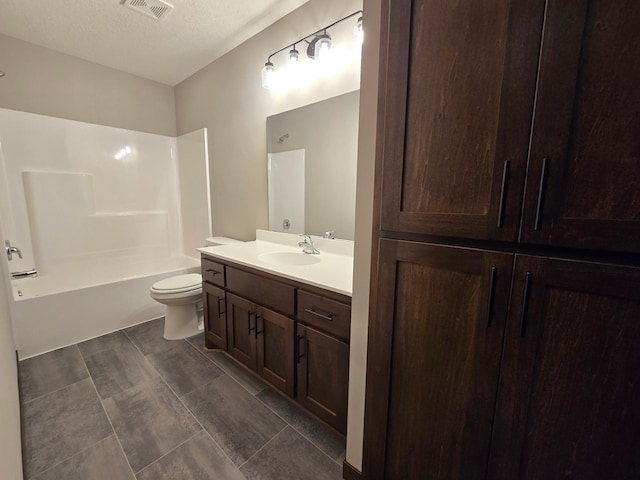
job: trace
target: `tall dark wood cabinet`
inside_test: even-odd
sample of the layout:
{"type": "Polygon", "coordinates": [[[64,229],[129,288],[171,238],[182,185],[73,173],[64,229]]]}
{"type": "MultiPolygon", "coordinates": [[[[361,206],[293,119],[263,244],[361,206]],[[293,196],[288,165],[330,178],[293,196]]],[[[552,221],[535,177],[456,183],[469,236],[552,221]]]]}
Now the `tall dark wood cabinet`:
{"type": "Polygon", "coordinates": [[[640,3],[636,0],[488,0],[437,2],[430,0],[383,0],[383,10],[373,256],[367,370],[363,467],[364,479],[640,479],[640,129],[640,3]]]}

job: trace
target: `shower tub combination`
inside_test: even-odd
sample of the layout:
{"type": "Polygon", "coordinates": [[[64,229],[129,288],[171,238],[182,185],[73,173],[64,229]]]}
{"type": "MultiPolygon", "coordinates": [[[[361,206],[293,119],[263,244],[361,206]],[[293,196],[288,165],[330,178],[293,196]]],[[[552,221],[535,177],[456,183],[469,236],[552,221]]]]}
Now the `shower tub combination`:
{"type": "Polygon", "coordinates": [[[149,289],[152,284],[169,276],[200,271],[199,262],[194,258],[183,257],[164,260],[154,265],[140,266],[110,265],[108,269],[93,270],[90,281],[70,270],[68,274],[11,280],[14,300],[10,305],[16,344],[22,359],[147,321],[164,315],[164,306],[150,298],[149,289]]]}
{"type": "Polygon", "coordinates": [[[165,307],[150,297],[150,286],[163,278],[199,271],[199,256],[195,248],[204,244],[211,231],[207,180],[206,131],[202,130],[176,138],[0,109],[0,218],[5,239],[21,250],[22,256],[14,255],[8,266],[11,272],[37,271],[37,276],[11,279],[13,299],[10,308],[16,346],[22,359],[163,316],[165,307]]]}

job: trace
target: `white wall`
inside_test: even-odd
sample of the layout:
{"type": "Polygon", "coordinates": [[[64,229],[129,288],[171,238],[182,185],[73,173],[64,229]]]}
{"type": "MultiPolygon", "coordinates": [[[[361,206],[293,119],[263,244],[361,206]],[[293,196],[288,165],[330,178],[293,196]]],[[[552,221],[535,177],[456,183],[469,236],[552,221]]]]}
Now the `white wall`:
{"type": "Polygon", "coordinates": [[[374,173],[376,138],[380,28],[382,0],[366,0],[364,11],[365,17],[365,42],[363,46],[362,71],[362,78],[360,94],[360,109],[356,205],[353,294],[352,301],[348,417],[347,432],[347,446],[346,461],[361,471],[363,447],[364,413],[365,396],[370,275],[374,186],[374,173]]]}
{"type": "Polygon", "coordinates": [[[1,69],[7,74],[0,81],[0,107],[92,123],[172,136],[176,136],[174,92],[172,87],[90,62],[0,34],[1,69]]]}
{"type": "MultiPolygon", "coordinates": [[[[339,73],[315,82],[307,88],[297,88],[281,93],[262,89],[260,71],[269,55],[280,48],[361,8],[363,0],[311,0],[304,5],[181,83],[175,89],[178,135],[204,127],[208,128],[212,205],[213,233],[250,241],[255,237],[255,228],[268,228],[266,121],[268,116],[359,89],[359,63],[353,62],[339,73]]],[[[352,39],[349,34],[343,41],[351,45],[352,39]]]]}
{"type": "MultiPolygon", "coordinates": [[[[22,472],[20,425],[20,417],[15,350],[7,297],[9,293],[7,278],[9,278],[6,257],[0,258],[0,467],[1,475],[4,480],[19,480],[23,479],[22,472]]],[[[0,239],[4,238],[0,222],[0,239]]]]}

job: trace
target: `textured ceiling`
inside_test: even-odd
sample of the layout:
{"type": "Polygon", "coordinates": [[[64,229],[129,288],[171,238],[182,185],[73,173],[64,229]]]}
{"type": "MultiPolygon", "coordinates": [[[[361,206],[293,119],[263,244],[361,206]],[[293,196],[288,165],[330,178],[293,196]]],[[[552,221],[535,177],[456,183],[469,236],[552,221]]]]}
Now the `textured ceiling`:
{"type": "Polygon", "coordinates": [[[183,80],[308,1],[304,0],[167,0],[175,7],[168,15],[157,21],[123,6],[120,0],[0,0],[0,33],[100,64],[173,86],[183,80]]]}

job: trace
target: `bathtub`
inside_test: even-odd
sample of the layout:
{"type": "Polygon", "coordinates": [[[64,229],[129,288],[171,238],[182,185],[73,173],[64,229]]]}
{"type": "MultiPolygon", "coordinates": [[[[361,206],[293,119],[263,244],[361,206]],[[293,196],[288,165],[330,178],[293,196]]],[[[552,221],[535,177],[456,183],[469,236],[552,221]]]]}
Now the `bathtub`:
{"type": "Polygon", "coordinates": [[[12,280],[13,300],[10,307],[16,346],[20,359],[26,358],[92,338],[159,317],[164,315],[164,306],[149,298],[149,288],[154,283],[169,276],[200,271],[199,259],[188,257],[175,257],[159,261],[153,258],[131,260],[124,258],[71,263],[63,268],[51,268],[42,272],[38,277],[12,280]]]}

